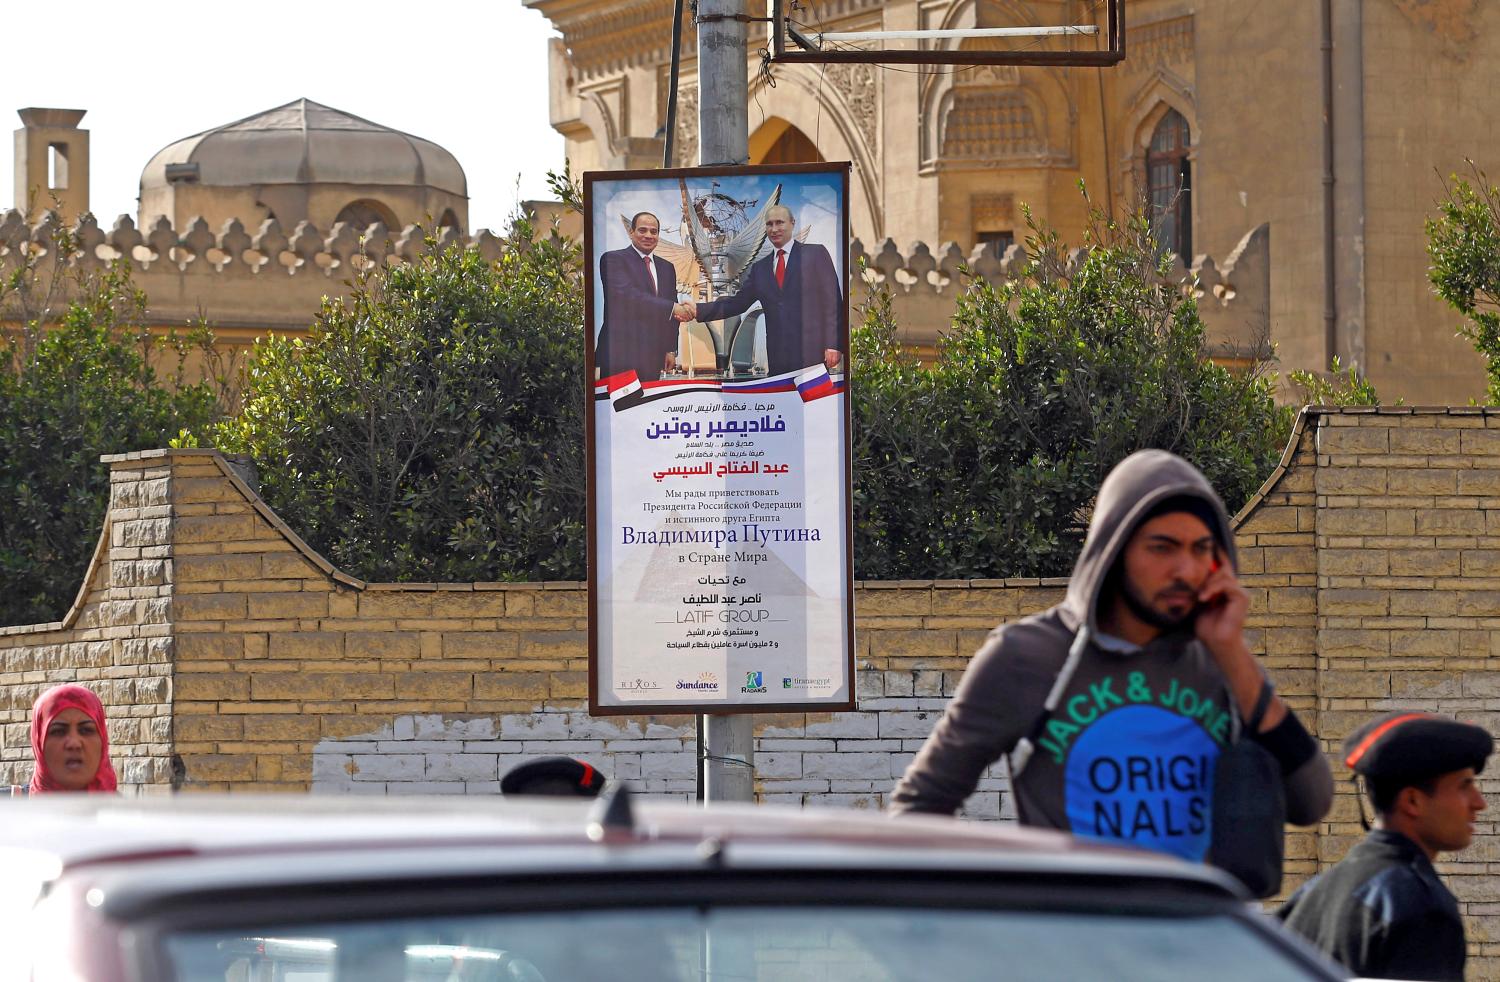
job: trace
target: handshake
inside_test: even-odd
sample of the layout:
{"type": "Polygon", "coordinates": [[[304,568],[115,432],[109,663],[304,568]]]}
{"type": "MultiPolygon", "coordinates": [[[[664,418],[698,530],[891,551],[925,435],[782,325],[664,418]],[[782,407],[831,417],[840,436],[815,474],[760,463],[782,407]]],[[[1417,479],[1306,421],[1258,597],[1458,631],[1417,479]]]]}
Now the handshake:
{"type": "Polygon", "coordinates": [[[695,302],[689,301],[684,301],[675,304],[672,311],[673,318],[680,322],[687,322],[697,320],[697,306],[695,302]]]}

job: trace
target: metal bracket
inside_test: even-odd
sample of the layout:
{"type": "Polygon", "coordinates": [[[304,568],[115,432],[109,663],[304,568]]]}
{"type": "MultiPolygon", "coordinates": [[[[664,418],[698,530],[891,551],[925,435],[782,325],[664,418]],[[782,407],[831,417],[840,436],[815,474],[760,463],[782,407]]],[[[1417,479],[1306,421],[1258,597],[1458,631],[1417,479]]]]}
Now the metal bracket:
{"type": "Polygon", "coordinates": [[[707,15],[696,15],[694,19],[696,25],[724,21],[734,21],[742,23],[772,23],[776,20],[772,17],[754,17],[744,14],[711,14],[707,15]]]}
{"type": "Polygon", "coordinates": [[[713,761],[728,764],[733,764],[749,768],[753,768],[753,764],[743,759],[719,755],[704,752],[700,754],[700,760],[713,761]]]}

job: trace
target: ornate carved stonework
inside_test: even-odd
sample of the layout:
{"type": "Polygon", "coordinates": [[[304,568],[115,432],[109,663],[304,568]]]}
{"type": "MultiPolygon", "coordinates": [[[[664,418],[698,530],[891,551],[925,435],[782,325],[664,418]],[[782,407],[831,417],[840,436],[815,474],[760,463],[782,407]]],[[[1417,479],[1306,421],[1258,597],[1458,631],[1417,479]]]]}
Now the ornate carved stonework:
{"type": "MultiPolygon", "coordinates": [[[[639,0],[633,3],[592,5],[564,16],[541,5],[542,9],[563,34],[573,66],[584,79],[634,66],[660,64],[669,60],[673,6],[670,0],[639,0]]],[[[696,32],[688,17],[683,26],[683,46],[685,51],[695,51],[696,32]]]]}
{"type": "Polygon", "coordinates": [[[681,86],[678,91],[677,112],[672,160],[674,166],[683,167],[696,166],[698,162],[698,90],[696,86],[681,86]]]}
{"type": "Polygon", "coordinates": [[[832,64],[827,66],[823,78],[839,92],[850,109],[862,137],[872,156],[878,160],[880,156],[880,145],[878,135],[878,122],[881,96],[879,74],[874,66],[865,64],[832,64]]]}
{"type": "Polygon", "coordinates": [[[973,195],[971,199],[971,210],[974,228],[983,230],[1010,228],[1016,224],[1016,211],[1014,194],[1009,193],[987,193],[973,195]]]}
{"type": "Polygon", "coordinates": [[[1192,63],[1194,56],[1194,16],[1188,15],[1128,29],[1127,34],[1127,49],[1129,56],[1125,64],[1130,70],[1144,72],[1168,65],[1192,63]]]}
{"type": "Polygon", "coordinates": [[[980,66],[972,71],[968,72],[962,84],[966,86],[1019,86],[1021,82],[1020,66],[1002,65],[1000,66],[980,66]]]}
{"type": "Polygon", "coordinates": [[[947,159],[980,159],[991,160],[1038,156],[1046,153],[1045,133],[1030,104],[1020,90],[958,89],[945,122],[942,145],[942,156],[947,159]]]}

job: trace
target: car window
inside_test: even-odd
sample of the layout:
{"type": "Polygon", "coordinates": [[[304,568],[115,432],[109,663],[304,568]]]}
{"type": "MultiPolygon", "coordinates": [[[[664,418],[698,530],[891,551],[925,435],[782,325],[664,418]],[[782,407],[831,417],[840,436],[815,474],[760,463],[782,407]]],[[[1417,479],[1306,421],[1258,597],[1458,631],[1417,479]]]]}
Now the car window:
{"type": "Polygon", "coordinates": [[[416,919],[352,925],[284,926],[262,931],[197,931],[169,936],[164,947],[176,979],[185,982],[351,982],[480,982],[685,982],[709,977],[782,982],[929,982],[933,980],[1043,980],[1092,978],[1147,982],[1274,982],[1315,977],[1303,965],[1241,919],[1221,914],[1192,917],[994,910],[819,908],[648,909],[416,919]]]}

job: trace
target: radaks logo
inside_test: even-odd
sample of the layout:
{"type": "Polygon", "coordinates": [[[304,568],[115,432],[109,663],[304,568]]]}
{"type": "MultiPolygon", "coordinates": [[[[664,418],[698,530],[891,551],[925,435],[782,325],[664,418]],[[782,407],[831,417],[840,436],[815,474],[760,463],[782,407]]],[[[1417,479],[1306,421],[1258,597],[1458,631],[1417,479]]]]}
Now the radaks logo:
{"type": "Polygon", "coordinates": [[[740,688],[741,693],[757,694],[761,694],[767,691],[763,678],[763,672],[759,671],[748,671],[746,675],[745,685],[740,688]]]}

